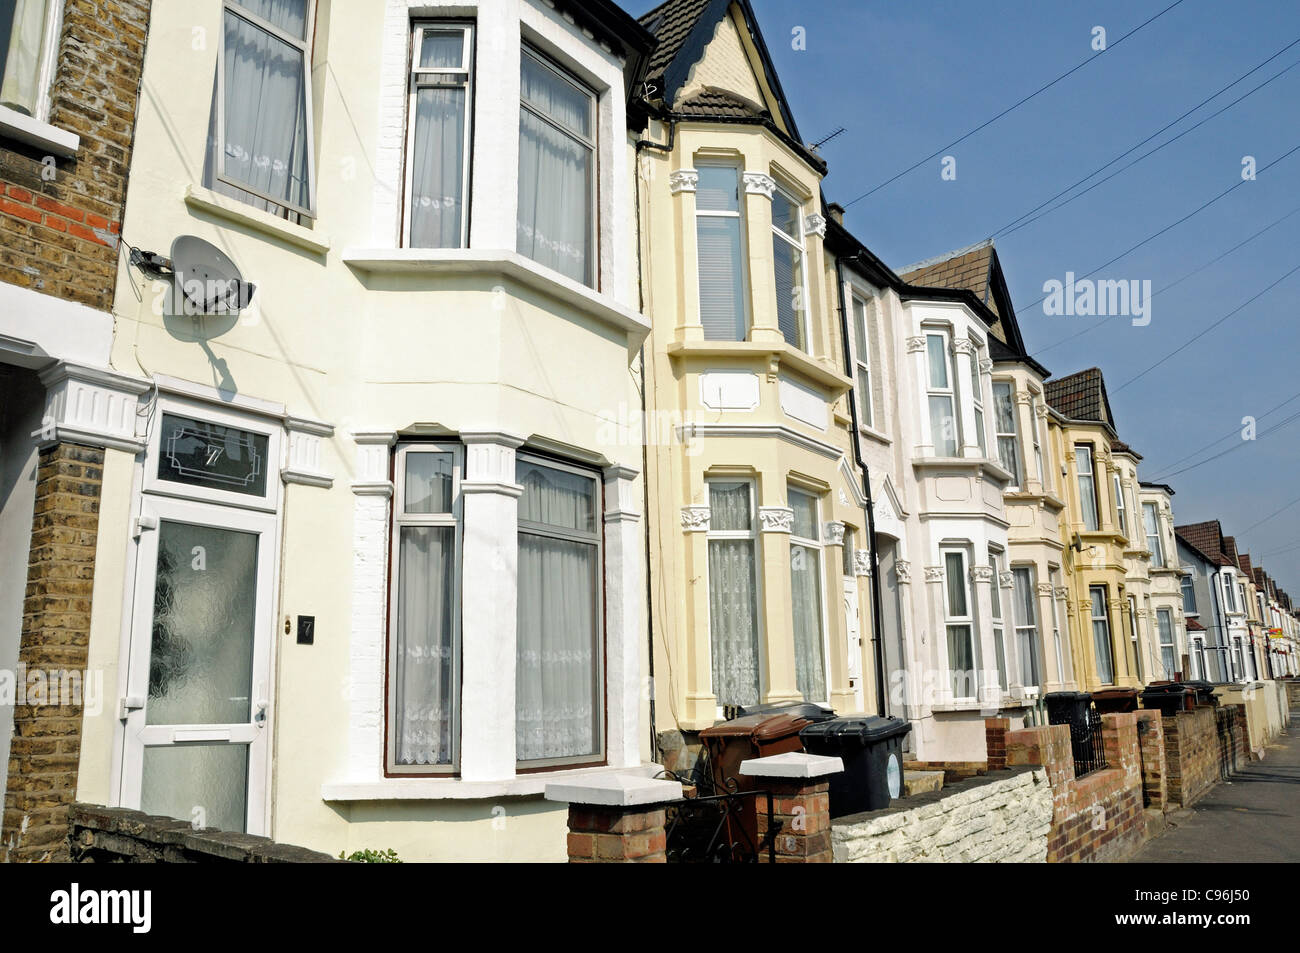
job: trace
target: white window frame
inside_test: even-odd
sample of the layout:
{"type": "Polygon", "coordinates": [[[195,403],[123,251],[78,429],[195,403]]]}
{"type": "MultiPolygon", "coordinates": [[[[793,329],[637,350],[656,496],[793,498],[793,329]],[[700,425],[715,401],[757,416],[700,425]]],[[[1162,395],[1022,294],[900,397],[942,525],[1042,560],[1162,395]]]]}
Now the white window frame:
{"type": "Polygon", "coordinates": [[[390,544],[385,722],[385,769],[387,774],[407,776],[440,776],[458,773],[463,746],[461,717],[462,623],[462,586],[463,502],[460,488],[464,473],[464,446],[456,442],[412,442],[398,443],[394,455],[392,526],[390,544]],[[400,571],[400,529],[405,526],[453,527],[452,622],[452,672],[453,697],[452,710],[452,757],[449,765],[401,765],[396,762],[396,719],[393,712],[396,696],[391,680],[395,676],[398,640],[397,625],[400,571]],[[452,513],[405,514],[405,458],[412,453],[449,453],[453,456],[452,513]]]}
{"type": "Polygon", "coordinates": [[[1010,682],[1005,635],[1005,624],[1002,610],[1001,585],[1001,578],[1003,563],[1003,553],[990,549],[989,556],[989,564],[993,574],[991,590],[992,630],[1000,690],[1004,693],[1009,691],[1010,682]]]}
{"type": "Polygon", "coordinates": [[[1163,530],[1159,504],[1152,502],[1142,502],[1143,529],[1146,540],[1147,548],[1151,553],[1151,564],[1153,568],[1165,568],[1166,560],[1163,543],[1163,530]],[[1148,511],[1152,513],[1156,532],[1152,533],[1146,526],[1146,516],[1148,511]]]}
{"type": "Polygon", "coordinates": [[[804,700],[829,705],[831,685],[829,627],[826,608],[827,604],[825,564],[821,525],[822,502],[818,494],[810,490],[792,484],[787,486],[787,498],[795,494],[805,497],[812,503],[814,532],[818,538],[796,536],[792,530],[790,537],[790,558],[793,563],[795,545],[811,550],[816,562],[816,570],[818,579],[820,636],[826,698],[804,700]]]}
{"type": "Polygon", "coordinates": [[[859,425],[874,429],[874,395],[872,391],[871,360],[871,344],[872,340],[868,299],[852,291],[850,299],[854,329],[853,344],[855,368],[854,383],[855,387],[860,393],[858,403],[859,425]],[[860,383],[865,376],[865,390],[860,383]]]}
{"type": "Polygon", "coordinates": [[[1143,681],[1145,668],[1142,662],[1142,648],[1139,627],[1138,617],[1137,600],[1135,596],[1129,595],[1127,599],[1129,607],[1130,623],[1130,640],[1132,644],[1135,662],[1137,668],[1136,675],[1139,681],[1143,681]]]}
{"type": "MultiPolygon", "coordinates": [[[[745,214],[745,195],[742,185],[742,170],[737,164],[724,161],[700,161],[695,163],[695,168],[725,169],[735,174],[737,189],[737,207],[736,211],[700,209],[697,202],[695,210],[697,295],[702,294],[703,285],[700,280],[699,257],[699,228],[698,219],[702,217],[729,218],[739,221],[738,228],[741,274],[740,317],[744,332],[734,340],[741,341],[749,340],[751,321],[748,268],[748,246],[745,214]]],[[[702,311],[702,297],[699,303],[702,311]]]]}
{"type": "Polygon", "coordinates": [[[1039,635],[1036,566],[1027,563],[1012,566],[1013,577],[1017,580],[1025,578],[1028,589],[1029,603],[1032,618],[1024,623],[1019,622],[1014,613],[1018,612],[1021,602],[1015,588],[1013,588],[1013,621],[1015,625],[1017,658],[1017,671],[1022,689],[1031,697],[1037,694],[1041,685],[1027,682],[1026,677],[1029,673],[1020,670],[1021,655],[1020,651],[1022,638],[1028,638],[1031,654],[1037,661],[1039,680],[1043,675],[1042,669],[1043,665],[1041,648],[1038,639],[1039,635]]]}
{"type": "Polygon", "coordinates": [[[1114,470],[1112,476],[1115,504],[1116,517],[1119,530],[1127,539],[1130,535],[1128,528],[1126,507],[1121,475],[1119,471],[1114,470]]]}
{"type": "MultiPolygon", "coordinates": [[[[590,211],[588,223],[590,254],[585,278],[581,283],[594,290],[599,290],[602,276],[600,248],[601,228],[599,212],[599,190],[601,173],[599,132],[600,116],[600,94],[570,70],[561,65],[538,46],[525,40],[521,44],[521,58],[529,57],[589,97],[592,135],[587,138],[558,124],[525,101],[521,90],[518,97],[519,109],[527,111],[562,134],[590,150],[593,172],[591,179],[590,211]]],[[[517,180],[514,184],[517,200],[519,185],[517,180]]]]}
{"type": "Polygon", "coordinates": [[[1105,685],[1113,685],[1117,676],[1112,623],[1108,598],[1109,591],[1106,585],[1089,585],[1090,617],[1094,660],[1097,665],[1098,681],[1105,685]],[[1097,656],[1099,623],[1105,627],[1105,643],[1108,655],[1110,679],[1106,680],[1101,679],[1101,658],[1097,656]],[[1096,607],[1092,600],[1093,592],[1101,591],[1102,599],[1101,616],[1096,615],[1096,607]]]}
{"type": "Polygon", "coordinates": [[[1075,449],[1077,483],[1085,531],[1094,532],[1100,530],[1100,507],[1096,481],[1095,454],[1095,447],[1088,443],[1077,443],[1075,449]],[[1093,525],[1089,525],[1088,510],[1083,504],[1085,499],[1084,483],[1086,477],[1091,490],[1093,525]],[[1086,473],[1081,464],[1086,459],[1089,465],[1086,473]]]}
{"type": "Polygon", "coordinates": [[[1034,453],[1040,492],[1045,492],[1047,488],[1046,475],[1041,438],[1041,422],[1038,416],[1039,397],[1037,393],[1031,391],[1030,402],[1030,415],[1032,448],[1034,453]]]}
{"type": "Polygon", "coordinates": [[[142,492],[199,500],[247,509],[274,511],[278,508],[281,480],[283,426],[260,417],[223,410],[208,402],[187,400],[162,394],[156,399],[155,415],[150,427],[142,484],[142,492]],[[164,413],[267,436],[266,487],[262,495],[244,494],[169,480],[158,477],[158,464],[162,458],[160,445],[164,413]]]}
{"type": "Polygon", "coordinates": [[[1054,565],[1049,565],[1049,582],[1054,592],[1051,599],[1052,609],[1053,640],[1056,656],[1056,666],[1058,678],[1058,684],[1064,684],[1065,680],[1064,667],[1064,658],[1059,599],[1056,594],[1060,583],[1060,568],[1054,565]]]}
{"type": "Polygon", "coordinates": [[[1193,568],[1188,566],[1182,566],[1183,570],[1187,573],[1180,581],[1180,598],[1183,604],[1183,614],[1185,618],[1194,618],[1199,617],[1199,606],[1197,602],[1195,587],[1195,572],[1193,568]],[[1189,612],[1186,607],[1186,594],[1189,590],[1194,608],[1189,612]]]}
{"type": "Polygon", "coordinates": [[[954,375],[955,367],[949,331],[945,328],[930,327],[922,329],[926,340],[925,363],[927,403],[924,419],[930,432],[930,443],[936,456],[940,456],[937,440],[941,435],[933,434],[929,406],[930,398],[947,398],[951,410],[954,430],[953,441],[954,450],[951,456],[960,457],[962,453],[963,441],[960,408],[954,375]],[[929,358],[929,342],[931,337],[937,337],[942,343],[947,383],[946,387],[938,386],[933,383],[929,358]]]}
{"type": "Polygon", "coordinates": [[[972,389],[973,421],[976,431],[976,440],[982,456],[988,458],[985,412],[985,403],[982,390],[983,376],[979,366],[983,358],[983,346],[978,339],[971,337],[970,344],[973,349],[970,355],[970,385],[972,389]]]}
{"type": "Polygon", "coordinates": [[[943,597],[945,636],[943,644],[948,669],[947,690],[956,702],[973,701],[979,697],[981,681],[974,594],[969,575],[969,552],[964,546],[941,546],[939,555],[944,574],[943,597]],[[949,628],[964,627],[967,631],[967,637],[970,641],[973,670],[970,679],[963,679],[965,687],[973,688],[973,693],[968,695],[957,695],[953,690],[954,661],[951,656],[949,628]],[[950,603],[948,577],[948,559],[949,555],[958,555],[961,561],[960,582],[964,588],[966,601],[966,615],[956,615],[950,603]]]}
{"type": "MultiPolygon", "coordinates": [[[[37,93],[33,114],[29,116],[12,107],[0,106],[0,125],[10,116],[19,116],[26,120],[44,124],[48,124],[52,106],[52,86],[57,73],[59,44],[62,32],[64,3],[60,0],[43,0],[43,27],[36,81],[37,93]]],[[[7,49],[12,39],[12,33],[0,36],[0,41],[7,49]]]]}
{"type": "MultiPolygon", "coordinates": [[[[808,258],[806,246],[806,237],[804,201],[798,198],[789,190],[778,183],[774,190],[784,197],[794,209],[798,220],[796,226],[799,235],[791,235],[778,226],[773,218],[771,229],[773,235],[795,248],[800,254],[800,286],[803,297],[801,313],[796,316],[802,340],[791,346],[806,354],[813,354],[813,340],[811,323],[810,290],[808,279],[808,258]]],[[[775,287],[775,272],[772,273],[775,287]]]]}
{"type": "Polygon", "coordinates": [[[1016,385],[1013,379],[994,379],[993,389],[995,428],[995,439],[998,443],[998,459],[1002,466],[1012,472],[1012,481],[1007,487],[1007,491],[1018,491],[1027,478],[1023,475],[1022,452],[1018,430],[1019,421],[1016,406],[1016,385]],[[1002,387],[1006,388],[1012,412],[1013,429],[1009,431],[1001,431],[997,412],[998,390],[1002,387]],[[1008,467],[1007,462],[1001,458],[1001,443],[1004,438],[1011,438],[1016,449],[1016,459],[1013,467],[1008,467]]]}
{"type": "Polygon", "coordinates": [[[520,450],[516,455],[516,461],[572,474],[589,480],[593,483],[595,504],[593,514],[595,529],[591,531],[574,530],[517,520],[516,540],[521,533],[586,544],[595,543],[597,551],[597,570],[594,586],[598,657],[593,661],[596,678],[593,705],[599,716],[595,718],[595,750],[594,754],[516,761],[516,772],[521,775],[558,766],[576,767],[603,763],[607,761],[609,703],[606,671],[609,650],[605,603],[605,585],[604,488],[599,470],[520,450]]]}
{"type": "Polygon", "coordinates": [[[475,25],[466,21],[417,19],[412,22],[409,55],[410,70],[407,102],[403,214],[401,242],[403,247],[410,247],[414,177],[414,158],[416,127],[416,107],[418,92],[423,89],[457,87],[465,89],[465,104],[464,141],[462,146],[461,205],[461,226],[457,248],[468,247],[471,174],[475,51],[474,47],[475,25]],[[426,32],[452,32],[461,31],[463,35],[463,60],[459,68],[438,67],[423,68],[418,65],[423,37],[426,32]]]}
{"type": "Polygon", "coordinates": [[[237,0],[223,0],[217,61],[216,122],[215,135],[217,139],[212,173],[215,180],[263,200],[280,209],[312,219],[316,218],[316,203],[315,134],[313,110],[312,51],[318,0],[307,0],[308,7],[303,39],[291,36],[246,8],[237,0]],[[300,206],[261,191],[250,185],[226,175],[224,167],[225,149],[225,100],[224,53],[225,33],[224,18],[227,13],[238,17],[251,25],[300,50],[303,56],[303,89],[305,112],[305,147],[307,162],[307,206],[300,206]]]}
{"type": "MultiPolygon", "coordinates": [[[[713,689],[712,672],[712,632],[711,581],[708,577],[708,543],[713,540],[731,539],[749,541],[754,554],[755,616],[754,623],[755,627],[757,686],[757,698],[762,701],[768,681],[764,624],[765,611],[763,584],[764,578],[761,548],[759,544],[759,524],[756,481],[752,477],[742,476],[730,476],[719,474],[705,479],[706,494],[712,484],[744,483],[748,490],[750,517],[748,530],[715,530],[710,524],[706,531],[706,593],[709,599],[708,610],[710,649],[708,657],[709,667],[707,682],[711,693],[713,689]]],[[[725,705],[718,703],[716,710],[717,717],[724,717],[725,705]]]]}
{"type": "Polygon", "coordinates": [[[1164,672],[1165,679],[1172,679],[1178,670],[1178,658],[1176,638],[1172,612],[1167,608],[1157,608],[1157,634],[1160,650],[1161,667],[1165,668],[1164,652],[1167,647],[1173,660],[1173,667],[1164,672]],[[1166,630],[1168,634],[1168,642],[1165,639],[1166,630]]]}

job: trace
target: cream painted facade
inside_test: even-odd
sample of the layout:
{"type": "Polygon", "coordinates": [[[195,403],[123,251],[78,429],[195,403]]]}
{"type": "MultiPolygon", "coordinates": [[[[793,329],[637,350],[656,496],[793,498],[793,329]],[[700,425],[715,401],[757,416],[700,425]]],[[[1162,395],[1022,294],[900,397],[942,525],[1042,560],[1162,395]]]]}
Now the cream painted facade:
{"type": "Polygon", "coordinates": [[[1150,514],[1155,513],[1159,535],[1160,559],[1156,557],[1149,540],[1143,545],[1148,554],[1145,559],[1138,557],[1139,566],[1147,568],[1148,587],[1139,610],[1140,629],[1145,652],[1141,659],[1141,668],[1145,682],[1173,679],[1176,674],[1184,671],[1183,660],[1187,652],[1186,622],[1183,609],[1182,588],[1183,571],[1180,565],[1173,528],[1172,489],[1162,484],[1137,483],[1137,498],[1142,509],[1144,536],[1150,528],[1147,523],[1150,514]],[[1145,618],[1140,617],[1145,609],[1145,618]]]}
{"type": "Polygon", "coordinates": [[[647,122],[638,166],[645,311],[654,326],[646,348],[646,418],[655,424],[648,452],[656,729],[668,748],[721,720],[727,706],[808,700],[848,713],[875,711],[874,669],[867,635],[870,593],[867,576],[865,496],[854,464],[835,267],[823,244],[827,225],[820,206],[821,163],[802,149],[774,95],[775,77],[733,8],[720,17],[687,71],[679,90],[665,90],[664,118],[647,122]],[[741,320],[725,337],[705,328],[702,301],[698,219],[708,213],[720,180],[741,255],[734,314],[741,320]],[[787,309],[779,299],[774,240],[774,201],[791,210],[801,299],[787,309]],[[710,121],[687,102],[702,91],[724,93],[742,108],[763,104],[777,118],[771,123],[710,121]],[[723,518],[718,503],[725,492],[738,508],[723,518]],[[724,583],[723,574],[734,571],[742,578],[724,583]],[[799,594],[800,618],[795,619],[795,587],[799,594]],[[739,598],[732,613],[722,603],[739,598]]]}
{"type": "Polygon", "coordinates": [[[203,796],[184,789],[191,742],[228,743],[223,763],[247,771],[245,830],[331,852],[392,848],[405,860],[563,860],[565,809],[540,799],[547,780],[610,770],[649,772],[640,432],[634,362],[650,326],[637,305],[631,159],[626,138],[624,68],[633,45],[650,40],[625,16],[602,19],[529,0],[363,5],[307,3],[312,217],[293,222],[203,184],[215,72],[224,39],[222,2],[154,7],[124,231],[128,244],[165,253],[176,235],[195,235],[217,246],[257,288],[251,307],[226,317],[179,315],[167,285],[125,265],[119,271],[110,376],[70,375],[93,429],[108,438],[90,653],[106,673],[108,704],[86,719],[78,798],[133,807],[194,800],[193,818],[208,817],[203,796]],[[595,642],[585,653],[594,753],[524,762],[517,748],[519,627],[542,611],[518,594],[524,461],[542,478],[573,479],[591,508],[584,552],[599,554],[583,597],[593,599],[595,642]],[[250,717],[236,727],[151,727],[150,620],[161,585],[187,586],[159,568],[160,535],[188,524],[256,537],[250,717]],[[402,450],[440,453],[454,470],[446,518],[455,559],[442,594],[454,603],[452,644],[450,665],[452,748],[398,771],[392,746],[395,615],[406,593],[441,584],[421,576],[406,589],[395,511],[404,512],[402,450]],[[529,48],[590,97],[593,188],[587,284],[517,251],[521,57],[529,48]],[[468,239],[451,248],[405,248],[409,59],[415,22],[470,28],[471,133],[466,140],[468,239]],[[263,490],[249,497],[162,478],[160,431],[167,417],[230,428],[264,451],[263,490]],[[312,644],[299,639],[306,618],[315,620],[312,644]]]}

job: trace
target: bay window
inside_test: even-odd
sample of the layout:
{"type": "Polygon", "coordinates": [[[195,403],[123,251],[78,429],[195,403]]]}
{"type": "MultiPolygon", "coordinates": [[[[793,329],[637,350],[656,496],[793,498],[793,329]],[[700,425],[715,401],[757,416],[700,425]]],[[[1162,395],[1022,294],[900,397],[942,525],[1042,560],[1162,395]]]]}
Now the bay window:
{"type": "Polygon", "coordinates": [[[942,555],[945,581],[944,600],[948,657],[949,677],[953,697],[957,699],[972,699],[978,695],[978,683],[974,628],[974,612],[968,580],[966,554],[964,550],[943,550],[942,555]]]}
{"type": "Polygon", "coordinates": [[[758,592],[757,588],[755,518],[752,483],[748,481],[709,480],[710,523],[707,534],[708,559],[712,690],[719,706],[752,705],[758,702],[760,693],[758,592]]]}
{"type": "Polygon", "coordinates": [[[1085,529],[1095,531],[1099,529],[1098,510],[1098,501],[1093,464],[1093,447],[1089,444],[1076,444],[1075,449],[1079,493],[1085,529]]]}
{"type": "Polygon", "coordinates": [[[222,41],[219,55],[205,185],[282,217],[315,216],[313,133],[310,87],[310,48],[315,10],[313,0],[224,0],[222,41]]]}
{"type": "Polygon", "coordinates": [[[591,90],[527,46],[522,50],[517,235],[517,252],[580,283],[595,287],[596,97],[591,90]]]}
{"type": "Polygon", "coordinates": [[[797,201],[778,187],[773,193],[772,206],[773,257],[774,261],[778,326],[787,344],[804,351],[809,351],[807,320],[808,310],[802,209],[797,201]]]}
{"type": "Polygon", "coordinates": [[[1020,680],[1022,687],[1035,691],[1041,683],[1038,641],[1035,576],[1033,566],[1013,566],[1015,624],[1020,680]]]}
{"type": "Polygon", "coordinates": [[[596,473],[521,453],[516,460],[516,482],[524,488],[518,502],[518,571],[516,693],[516,755],[521,768],[599,761],[603,756],[603,647],[601,487],[596,473]]]}
{"type": "Polygon", "coordinates": [[[852,301],[855,352],[854,357],[854,367],[859,414],[859,424],[869,427],[874,426],[871,384],[871,369],[870,334],[867,302],[853,294],[852,301]]]}
{"type": "Polygon", "coordinates": [[[1008,489],[1018,488],[1023,485],[1023,475],[1020,465],[1020,458],[1017,419],[1014,400],[1014,387],[1011,381],[994,381],[993,389],[995,424],[1000,463],[1014,476],[1008,489]]]}
{"type": "Polygon", "coordinates": [[[1107,602],[1107,587],[1103,586],[1090,586],[1089,591],[1091,607],[1091,620],[1093,632],[1095,658],[1099,681],[1103,684],[1112,684],[1114,680],[1114,664],[1110,624],[1107,602]]]}
{"type": "Polygon", "coordinates": [[[1162,535],[1160,531],[1160,522],[1157,504],[1146,502],[1142,506],[1147,548],[1151,553],[1151,567],[1156,568],[1163,568],[1165,564],[1162,535]]]}
{"type": "Polygon", "coordinates": [[[793,632],[795,654],[796,686],[806,701],[826,702],[829,698],[826,675],[823,617],[822,547],[818,519],[818,500],[810,494],[790,488],[788,492],[789,504],[794,513],[790,542],[793,632]]]}
{"type": "Polygon", "coordinates": [[[458,248],[466,245],[468,226],[469,163],[470,137],[469,104],[472,100],[473,27],[468,24],[444,23],[416,23],[412,35],[410,90],[408,98],[405,195],[404,246],[418,248],[458,248]]]}
{"type": "Polygon", "coordinates": [[[953,385],[947,333],[939,331],[931,331],[926,334],[926,345],[928,376],[928,403],[931,439],[936,456],[953,457],[958,456],[959,434],[956,414],[955,391],[953,385]]]}
{"type": "Polygon", "coordinates": [[[460,643],[459,570],[462,452],[458,445],[417,444],[399,447],[396,456],[392,557],[394,572],[389,653],[390,676],[387,768],[392,773],[434,773],[451,771],[456,763],[459,734],[460,643]]]}
{"type": "Polygon", "coordinates": [[[747,335],[745,278],[746,272],[742,236],[743,222],[740,197],[740,170],[734,166],[700,165],[697,170],[696,213],[696,230],[701,323],[705,340],[744,341],[747,335]]]}
{"type": "Polygon", "coordinates": [[[1177,665],[1172,616],[1170,610],[1166,608],[1159,608],[1157,612],[1157,624],[1163,673],[1164,679],[1173,679],[1177,669],[1177,665]]]}
{"type": "Polygon", "coordinates": [[[1031,399],[1031,430],[1037,477],[1041,491],[1045,492],[1047,488],[1041,441],[1041,424],[1038,414],[1039,399],[1034,395],[1031,399]]]}

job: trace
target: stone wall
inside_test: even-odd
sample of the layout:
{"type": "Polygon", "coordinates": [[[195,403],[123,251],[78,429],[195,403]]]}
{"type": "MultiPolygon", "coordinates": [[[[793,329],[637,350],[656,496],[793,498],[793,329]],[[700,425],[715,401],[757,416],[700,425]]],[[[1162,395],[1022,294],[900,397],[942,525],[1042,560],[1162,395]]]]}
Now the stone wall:
{"type": "Polygon", "coordinates": [[[1162,718],[1164,730],[1168,768],[1168,794],[1171,805],[1185,808],[1200,800],[1220,779],[1220,747],[1218,737],[1217,717],[1213,708],[1199,708],[1162,718]]]}
{"type": "Polygon", "coordinates": [[[1286,690],[1289,709],[1294,710],[1300,706],[1300,679],[1289,679],[1284,682],[1286,690]]]}
{"type": "Polygon", "coordinates": [[[331,863],[339,861],[326,854],[300,847],[277,843],[265,837],[207,829],[195,829],[188,822],[148,815],[137,811],[76,803],[67,812],[67,855],[72,862],[87,863],[331,863]]]}
{"type": "Polygon", "coordinates": [[[1048,837],[1052,816],[1052,795],[1045,771],[1031,768],[991,770],[985,775],[958,782],[941,790],[898,801],[886,809],[838,818],[831,822],[831,840],[835,863],[900,862],[1044,862],[1047,858],[1048,837]]]}
{"type": "Polygon", "coordinates": [[[27,689],[15,708],[0,843],[0,862],[66,860],[67,808],[75,800],[82,728],[83,700],[81,689],[86,672],[104,451],[63,443],[40,450],[36,495],[18,661],[27,689]],[[38,693],[32,689],[39,683],[46,689],[38,693]]]}

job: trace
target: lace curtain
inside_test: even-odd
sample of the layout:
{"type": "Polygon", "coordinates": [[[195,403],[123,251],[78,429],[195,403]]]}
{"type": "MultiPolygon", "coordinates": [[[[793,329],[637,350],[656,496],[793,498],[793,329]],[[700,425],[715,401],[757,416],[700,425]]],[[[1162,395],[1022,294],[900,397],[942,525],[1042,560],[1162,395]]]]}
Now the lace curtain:
{"type": "Polygon", "coordinates": [[[451,763],[455,667],[453,663],[454,528],[449,526],[408,526],[400,527],[397,617],[397,645],[394,676],[395,760],[400,764],[434,765],[451,763]]]}

